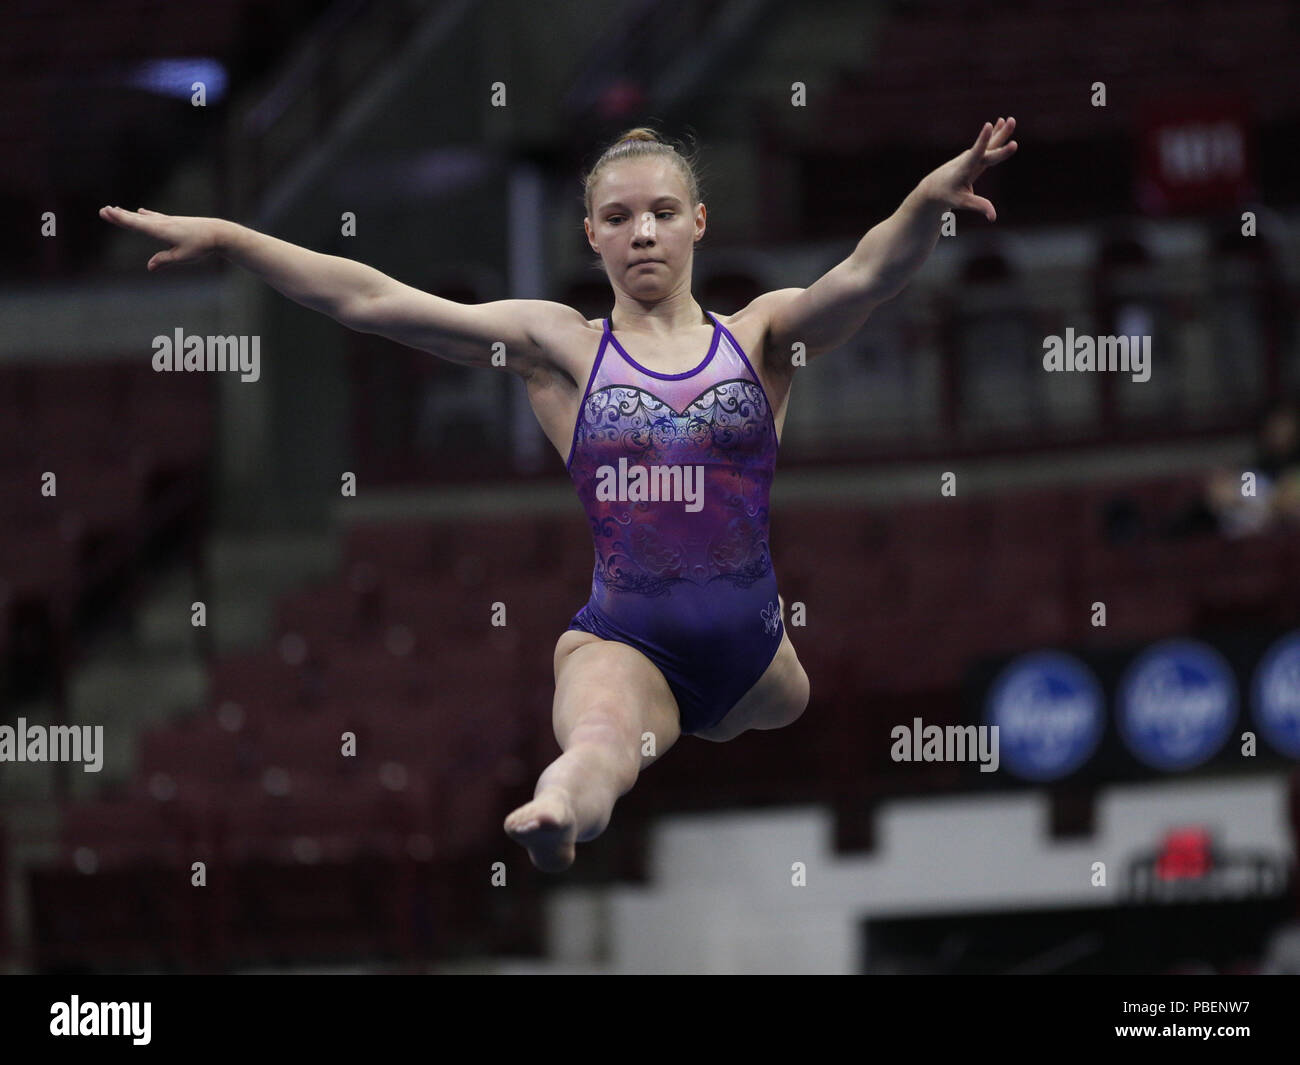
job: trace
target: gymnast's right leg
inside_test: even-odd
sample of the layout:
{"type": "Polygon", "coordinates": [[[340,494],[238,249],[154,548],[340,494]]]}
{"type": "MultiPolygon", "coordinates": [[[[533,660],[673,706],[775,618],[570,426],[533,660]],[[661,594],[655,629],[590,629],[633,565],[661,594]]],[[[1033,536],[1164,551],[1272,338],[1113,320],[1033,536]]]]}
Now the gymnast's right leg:
{"type": "Polygon", "coordinates": [[[607,828],[615,801],[633,787],[640,770],[666,752],[680,735],[678,707],[665,679],[651,661],[631,646],[570,629],[557,642],[554,664],[556,688],[553,706],[554,731],[563,753],[542,772],[532,800],[511,813],[504,822],[506,833],[527,848],[534,865],[547,872],[560,872],[573,864],[576,844],[596,838],[607,828]],[[654,756],[642,755],[644,733],[654,734],[654,756]]]}

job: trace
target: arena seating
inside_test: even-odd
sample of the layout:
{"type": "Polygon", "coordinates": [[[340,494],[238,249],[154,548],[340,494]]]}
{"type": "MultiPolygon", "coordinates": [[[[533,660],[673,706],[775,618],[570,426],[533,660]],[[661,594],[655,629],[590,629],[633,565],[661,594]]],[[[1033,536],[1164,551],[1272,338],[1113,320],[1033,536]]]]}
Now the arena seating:
{"type": "Polygon", "coordinates": [[[88,363],[11,363],[0,367],[0,556],[10,562],[0,577],[0,659],[13,667],[1,686],[9,697],[30,697],[38,693],[33,686],[56,681],[76,652],[78,635],[106,602],[131,602],[132,583],[146,559],[163,546],[192,550],[206,515],[208,457],[213,442],[213,410],[207,377],[155,374],[147,363],[115,359],[88,363]],[[42,490],[46,473],[54,473],[56,494],[48,497],[42,490]]]}
{"type": "MultiPolygon", "coordinates": [[[[141,870],[146,892],[158,866],[187,877],[190,860],[207,860],[224,885],[222,908],[201,900],[184,917],[200,959],[218,965],[256,950],[251,915],[264,905],[299,917],[277,924],[285,939],[259,949],[340,957],[354,948],[407,955],[456,949],[458,925],[495,860],[523,881],[519,917],[537,901],[538,880],[500,830],[501,819],[529,796],[537,773],[558,753],[550,729],[553,641],[584,598],[591,560],[580,519],[534,519],[519,546],[520,524],[483,520],[361,524],[351,528],[338,578],[281,599],[277,640],[267,649],[216,660],[209,707],[192,718],[157,726],[141,738],[135,781],[119,799],[69,805],[63,839],[67,868],[91,859],[99,870],[141,870]],[[305,869],[325,870],[335,911],[318,899],[322,938],[311,939],[305,869]],[[344,928],[340,914],[358,901],[361,881],[387,915],[375,926],[344,928]],[[508,626],[489,625],[490,603],[506,605],[508,626]],[[355,737],[355,758],[342,754],[347,733],[355,737]]],[[[783,511],[773,527],[773,551],[790,622],[796,603],[806,608],[805,625],[789,630],[812,681],[812,705],[802,721],[778,733],[754,733],[725,746],[685,741],[618,805],[620,832],[589,846],[582,875],[638,876],[640,858],[628,841],[662,813],[834,796],[843,802],[964,786],[950,765],[900,778],[886,755],[888,724],[919,713],[936,722],[961,720],[961,687],[968,668],[983,657],[1066,643],[1117,642],[1191,633],[1227,608],[1275,621],[1294,620],[1300,549],[1286,534],[1231,541],[1212,535],[1169,541],[1159,531],[1198,492],[1198,477],[1176,477],[852,509],[809,506],[783,511]],[[1117,498],[1135,506],[1139,523],[1119,536],[1109,516],[1117,498]],[[1107,602],[1107,630],[1091,627],[1091,603],[1107,602]]],[[[506,923],[502,934],[528,937],[526,926],[506,923]]],[[[59,958],[73,948],[60,938],[59,958]]]]}
{"type": "Polygon", "coordinates": [[[0,6],[0,99],[6,119],[0,129],[0,154],[7,162],[0,180],[0,217],[13,239],[0,271],[27,282],[35,275],[77,274],[93,264],[110,231],[93,215],[108,188],[125,204],[152,187],[193,146],[196,121],[192,111],[126,83],[134,64],[176,58],[205,58],[222,64],[231,80],[262,75],[290,46],[293,38],[283,30],[322,10],[329,0],[220,0],[184,8],[157,0],[111,0],[93,5],[70,0],[45,0],[0,6]],[[61,240],[45,240],[27,220],[53,209],[59,220],[61,240]],[[74,94],[60,84],[65,74],[78,86],[74,94]]]}
{"type": "Polygon", "coordinates": [[[1158,0],[1146,0],[1103,12],[1074,0],[1053,0],[1027,12],[1021,4],[992,9],[982,4],[966,4],[964,25],[956,4],[915,4],[884,23],[870,65],[845,76],[826,121],[825,136],[872,144],[901,140],[940,144],[969,141],[963,112],[950,106],[954,79],[968,80],[974,109],[998,116],[1009,85],[1029,109],[1015,112],[1040,139],[1055,141],[1088,136],[1123,120],[1128,111],[1078,106],[1077,70],[1089,70],[1089,82],[1102,78],[1114,99],[1140,99],[1148,89],[1203,88],[1214,70],[1231,67],[1241,53],[1268,57],[1249,72],[1263,99],[1286,84],[1294,88],[1295,70],[1289,60],[1297,30],[1289,5],[1281,0],[1250,0],[1227,11],[1212,4],[1192,4],[1182,14],[1185,30],[1176,41],[1168,36],[1168,8],[1158,0]]]}

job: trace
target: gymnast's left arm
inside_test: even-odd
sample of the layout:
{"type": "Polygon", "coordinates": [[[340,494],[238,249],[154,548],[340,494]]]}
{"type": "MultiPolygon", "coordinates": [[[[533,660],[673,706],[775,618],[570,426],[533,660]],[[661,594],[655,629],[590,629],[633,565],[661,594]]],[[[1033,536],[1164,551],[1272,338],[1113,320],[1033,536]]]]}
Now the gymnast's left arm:
{"type": "Polygon", "coordinates": [[[805,358],[840,347],[861,328],[874,308],[899,294],[936,246],[944,213],[955,208],[981,211],[990,222],[997,220],[993,203],[973,192],[973,183],[984,170],[1011,157],[1018,145],[1009,139],[1015,124],[1014,118],[999,119],[996,125],[985,123],[972,147],[925,176],[892,215],[872,228],[860,241],[851,255],[805,289],[781,289],[766,295],[772,299],[765,350],[787,356],[795,342],[804,344],[805,358]]]}

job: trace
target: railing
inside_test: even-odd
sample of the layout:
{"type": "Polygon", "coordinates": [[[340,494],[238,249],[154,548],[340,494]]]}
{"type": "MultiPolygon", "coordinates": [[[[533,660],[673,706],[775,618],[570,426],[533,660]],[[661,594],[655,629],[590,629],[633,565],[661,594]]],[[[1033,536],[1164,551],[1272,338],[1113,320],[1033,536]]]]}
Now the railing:
{"type": "Polygon", "coordinates": [[[228,217],[242,216],[257,202],[290,162],[301,157],[335,123],[348,97],[406,40],[412,28],[438,0],[341,0],[317,23],[273,85],[253,103],[233,116],[227,162],[228,217]]]}
{"type": "Polygon", "coordinates": [[[657,119],[673,121],[673,112],[687,104],[701,89],[709,75],[716,76],[759,28],[774,0],[633,0],[599,39],[588,59],[578,65],[579,74],[565,97],[564,106],[575,121],[588,128],[593,115],[600,121],[617,122],[621,114],[620,100],[629,113],[639,113],[646,106],[657,119]]]}

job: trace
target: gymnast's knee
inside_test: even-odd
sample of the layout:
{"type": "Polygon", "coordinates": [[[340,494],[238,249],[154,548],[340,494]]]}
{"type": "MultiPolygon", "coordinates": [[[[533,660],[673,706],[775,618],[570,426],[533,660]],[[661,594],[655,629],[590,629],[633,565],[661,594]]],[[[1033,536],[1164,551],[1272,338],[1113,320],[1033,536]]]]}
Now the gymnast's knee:
{"type": "Polygon", "coordinates": [[[811,686],[806,672],[800,667],[798,671],[796,680],[795,697],[793,703],[794,711],[791,720],[797,720],[806,710],[810,702],[811,686]]]}
{"type": "Polygon", "coordinates": [[[617,754],[624,763],[621,767],[624,775],[634,781],[640,769],[640,736],[619,708],[602,706],[598,704],[581,713],[568,732],[566,750],[577,744],[597,744],[617,754]]]}
{"type": "Polygon", "coordinates": [[[800,719],[810,702],[810,682],[806,672],[801,666],[796,665],[786,686],[783,699],[763,721],[754,726],[761,729],[775,729],[785,727],[800,719]]]}

